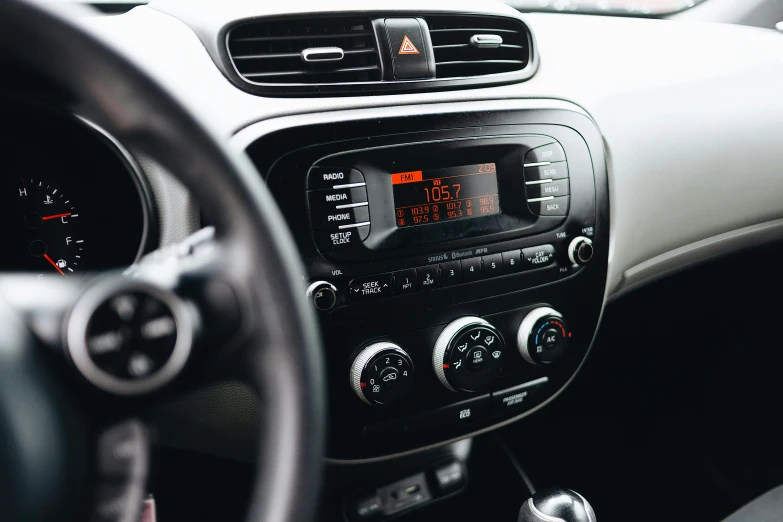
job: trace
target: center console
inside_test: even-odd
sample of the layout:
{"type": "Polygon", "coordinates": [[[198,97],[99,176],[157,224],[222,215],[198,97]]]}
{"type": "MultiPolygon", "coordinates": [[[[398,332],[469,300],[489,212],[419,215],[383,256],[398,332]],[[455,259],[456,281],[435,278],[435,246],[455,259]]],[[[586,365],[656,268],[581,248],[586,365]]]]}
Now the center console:
{"type": "Polygon", "coordinates": [[[566,386],[585,358],[597,328],[603,304],[608,255],[608,184],[601,136],[592,119],[578,108],[559,102],[556,106],[531,108],[513,102],[503,109],[484,109],[480,103],[413,109],[406,115],[356,111],[333,116],[330,122],[306,123],[296,120],[260,132],[246,149],[272,191],[296,239],[308,271],[307,294],[320,316],[329,378],[329,457],[338,460],[375,459],[443,443],[510,422],[543,406],[566,386]]]}

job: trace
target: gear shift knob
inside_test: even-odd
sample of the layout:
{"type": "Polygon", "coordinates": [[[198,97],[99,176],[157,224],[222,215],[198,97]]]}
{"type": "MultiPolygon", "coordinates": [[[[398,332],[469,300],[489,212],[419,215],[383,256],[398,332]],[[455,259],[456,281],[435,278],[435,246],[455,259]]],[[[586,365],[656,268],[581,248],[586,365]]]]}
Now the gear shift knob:
{"type": "Polygon", "coordinates": [[[521,508],[518,517],[518,522],[596,522],[596,516],[594,510],[584,497],[574,491],[566,489],[550,489],[535,493],[521,508]]]}

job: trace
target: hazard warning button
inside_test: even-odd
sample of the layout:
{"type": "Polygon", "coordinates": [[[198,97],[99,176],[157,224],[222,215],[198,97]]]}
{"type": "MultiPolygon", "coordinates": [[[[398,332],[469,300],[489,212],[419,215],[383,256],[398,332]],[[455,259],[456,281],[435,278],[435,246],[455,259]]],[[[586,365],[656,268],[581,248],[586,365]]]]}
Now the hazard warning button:
{"type": "Polygon", "coordinates": [[[386,18],[385,24],[389,47],[393,64],[393,74],[396,79],[415,79],[434,77],[434,60],[429,39],[424,36],[429,34],[425,20],[414,18],[386,18]]]}

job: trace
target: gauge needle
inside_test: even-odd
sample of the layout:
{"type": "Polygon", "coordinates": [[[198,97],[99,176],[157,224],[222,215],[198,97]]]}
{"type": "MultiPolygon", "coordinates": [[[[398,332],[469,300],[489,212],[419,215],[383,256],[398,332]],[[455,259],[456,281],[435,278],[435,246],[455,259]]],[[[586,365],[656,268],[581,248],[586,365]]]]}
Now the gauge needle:
{"type": "Polygon", "coordinates": [[[67,217],[72,215],[72,213],[63,213],[59,214],[52,215],[46,216],[44,216],[40,219],[44,220],[48,220],[55,219],[63,217],[67,217]]]}
{"type": "Polygon", "coordinates": [[[49,254],[44,254],[44,258],[58,271],[61,275],[66,276],[62,270],[57,265],[48,255],[49,254]]]}

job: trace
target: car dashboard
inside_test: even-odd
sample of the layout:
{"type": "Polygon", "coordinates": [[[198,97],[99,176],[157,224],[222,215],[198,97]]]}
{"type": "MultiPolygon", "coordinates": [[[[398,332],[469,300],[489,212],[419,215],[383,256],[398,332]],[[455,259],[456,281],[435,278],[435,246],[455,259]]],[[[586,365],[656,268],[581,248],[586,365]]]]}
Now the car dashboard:
{"type": "MultiPolygon", "coordinates": [[[[439,447],[502,427],[545,408],[572,382],[590,352],[607,303],[656,279],[735,250],[783,238],[782,142],[783,40],[772,30],[693,22],[520,12],[507,6],[468,2],[355,2],[258,4],[240,1],[199,3],[157,0],[122,15],[84,19],[93,34],[122,49],[193,111],[199,123],[248,156],[274,196],[295,239],[308,274],[301,291],[318,313],[327,362],[329,419],[327,459],[337,465],[385,461],[439,447]]],[[[11,231],[0,268],[67,276],[68,272],[127,267],[148,251],[175,243],[212,221],[164,169],[116,143],[72,108],[41,107],[28,100],[0,107],[15,135],[2,143],[10,174],[2,183],[4,221],[26,223],[11,231]]],[[[161,443],[242,460],[252,458],[254,395],[234,383],[208,389],[184,402],[162,406],[161,443]]]]}

